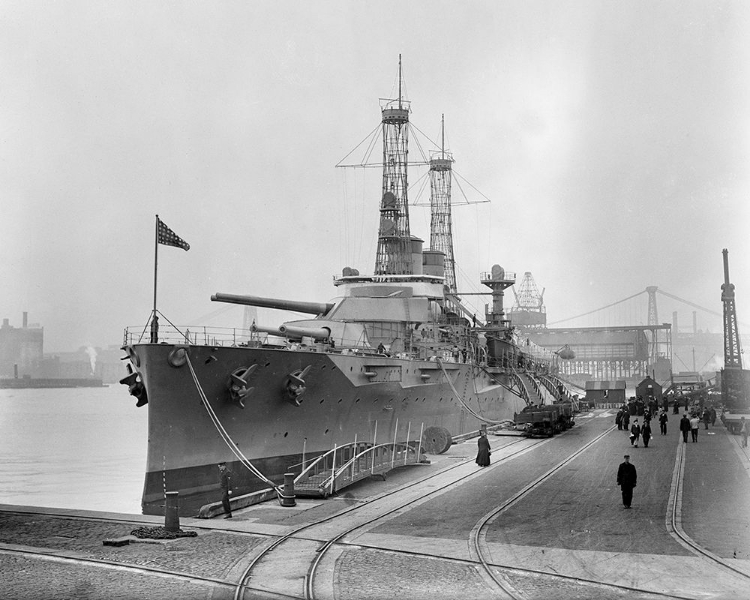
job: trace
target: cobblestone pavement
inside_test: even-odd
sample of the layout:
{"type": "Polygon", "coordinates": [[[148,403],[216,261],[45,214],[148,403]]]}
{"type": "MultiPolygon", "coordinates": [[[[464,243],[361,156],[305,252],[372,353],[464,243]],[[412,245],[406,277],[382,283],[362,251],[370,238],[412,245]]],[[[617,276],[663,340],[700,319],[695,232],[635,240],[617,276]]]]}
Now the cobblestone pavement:
{"type": "Polygon", "coordinates": [[[334,576],[338,600],[380,600],[384,598],[399,598],[415,600],[442,598],[459,599],[477,599],[485,597],[489,591],[482,581],[473,565],[456,563],[434,558],[405,556],[373,549],[364,548],[346,550],[339,559],[334,576]]]}
{"type": "MultiPolygon", "coordinates": [[[[472,457],[476,446],[469,442],[455,446],[429,466],[395,471],[386,481],[372,479],[361,482],[336,498],[325,501],[300,501],[294,510],[267,504],[237,511],[233,520],[185,521],[182,529],[198,531],[197,537],[113,547],[102,545],[105,539],[126,536],[139,525],[156,525],[154,518],[129,515],[0,508],[0,599],[165,598],[220,600],[232,598],[232,588],[207,581],[188,581],[181,576],[235,582],[251,555],[271,536],[395,489],[400,484],[472,457]],[[38,550],[46,556],[16,554],[18,549],[38,550]],[[79,564],[65,557],[102,562],[79,564]]],[[[621,579],[629,587],[646,589],[649,568],[655,577],[673,578],[660,589],[685,598],[741,598],[712,590],[702,559],[692,556],[663,533],[666,488],[673,462],[675,441],[656,437],[654,447],[639,451],[638,508],[622,512],[612,477],[627,442],[615,433],[603,440],[588,464],[573,464],[549,481],[546,493],[534,492],[494,524],[487,535],[496,571],[527,599],[584,600],[652,600],[656,594],[628,589],[606,588],[543,574],[572,572],[573,566],[586,578],[610,563],[615,584],[619,573],[632,567],[621,579]],[[702,582],[702,591],[691,591],[692,576],[702,582]],[[610,528],[612,518],[625,523],[625,528],[610,528]],[[589,511],[579,495],[586,494],[589,511]]],[[[581,431],[573,430],[508,465],[481,471],[481,475],[357,536],[331,560],[328,583],[333,599],[356,600],[499,597],[481,569],[470,560],[467,541],[471,527],[517,485],[534,478],[530,474],[574,446],[581,431]]],[[[735,450],[736,440],[717,428],[714,436],[705,436],[688,449],[682,527],[699,543],[726,558],[746,559],[749,549],[747,452],[735,450]]],[[[493,439],[493,451],[509,440],[493,439]]]]}
{"type": "Polygon", "coordinates": [[[132,600],[141,598],[151,600],[191,600],[206,599],[211,592],[210,587],[181,580],[169,579],[156,575],[102,569],[101,567],[67,563],[0,553],[0,570],[2,574],[1,595],[4,600],[116,600],[132,600]]]}
{"type": "Polygon", "coordinates": [[[116,523],[82,519],[71,519],[39,515],[0,513],[0,542],[10,544],[57,550],[80,557],[144,567],[222,580],[235,563],[263,541],[261,537],[217,531],[201,531],[197,537],[186,537],[152,543],[132,543],[121,547],[103,546],[103,540],[129,535],[134,526],[128,523],[116,523]]]}

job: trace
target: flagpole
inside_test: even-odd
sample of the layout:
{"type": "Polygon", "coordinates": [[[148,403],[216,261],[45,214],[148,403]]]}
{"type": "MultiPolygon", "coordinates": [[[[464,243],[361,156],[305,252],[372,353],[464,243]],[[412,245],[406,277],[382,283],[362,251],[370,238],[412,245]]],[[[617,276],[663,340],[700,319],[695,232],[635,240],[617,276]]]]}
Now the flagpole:
{"type": "Polygon", "coordinates": [[[154,293],[153,308],[151,330],[151,343],[158,343],[158,322],[156,314],[157,306],[157,281],[158,259],[158,230],[159,218],[157,213],[155,223],[155,248],[154,271],[154,293]]]}

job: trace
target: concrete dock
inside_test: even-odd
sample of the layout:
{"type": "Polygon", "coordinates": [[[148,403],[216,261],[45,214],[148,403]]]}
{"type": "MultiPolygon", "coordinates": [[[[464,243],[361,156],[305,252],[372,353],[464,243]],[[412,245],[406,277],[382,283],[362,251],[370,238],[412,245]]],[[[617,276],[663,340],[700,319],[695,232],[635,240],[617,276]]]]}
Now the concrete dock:
{"type": "MultiPolygon", "coordinates": [[[[390,473],[386,479],[367,479],[326,500],[298,500],[294,508],[271,502],[236,511],[233,519],[180,519],[181,529],[198,535],[170,540],[130,540],[126,545],[104,545],[104,541],[127,537],[134,528],[164,526],[164,517],[0,505],[0,568],[3,574],[3,599],[51,598],[145,598],[152,599],[231,598],[247,564],[271,539],[326,516],[337,515],[342,524],[357,519],[346,511],[354,505],[398,506],[407,494],[401,487],[416,478],[434,475],[421,491],[434,494],[348,537],[329,554],[315,596],[334,599],[387,598],[475,598],[493,596],[467,541],[478,521],[566,456],[603,434],[589,449],[548,478],[492,521],[485,539],[492,564],[522,597],[567,599],[592,598],[691,598],[750,599],[750,452],[720,424],[699,431],[698,442],[683,444],[676,416],[670,415],[668,435],[655,434],[648,448],[631,448],[627,433],[613,428],[614,411],[596,411],[578,416],[575,428],[539,444],[510,436],[490,435],[493,465],[480,469],[474,462],[476,439],[460,443],[425,466],[404,467],[390,473]],[[639,472],[632,510],[624,510],[615,474],[626,452],[639,472]],[[669,528],[670,506],[677,506],[674,522],[679,530],[718,561],[697,554],[669,528]],[[505,460],[521,444],[528,444],[528,450],[505,460]],[[603,582],[609,587],[595,587],[591,582],[603,582]],[[684,471],[677,470],[682,456],[684,471]]],[[[269,575],[283,590],[285,564],[269,575]]],[[[280,597],[250,590],[245,598],[280,597]]]]}

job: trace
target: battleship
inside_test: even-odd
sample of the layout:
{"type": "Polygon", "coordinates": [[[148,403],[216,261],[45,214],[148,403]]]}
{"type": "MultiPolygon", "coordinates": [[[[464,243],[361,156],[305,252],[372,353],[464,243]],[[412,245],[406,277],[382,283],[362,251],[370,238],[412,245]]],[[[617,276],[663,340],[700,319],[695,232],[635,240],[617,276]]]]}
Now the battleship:
{"type": "Polygon", "coordinates": [[[172,326],[155,330],[153,322],[150,339],[144,339],[145,328],[126,328],[123,342],[129,374],[121,381],[148,411],[148,449],[142,504],[144,514],[164,514],[166,492],[179,492],[179,514],[194,515],[202,505],[219,500],[217,463],[226,462],[233,471],[234,497],[282,485],[285,473],[298,474],[314,457],[354,442],[359,448],[397,441],[434,454],[448,450],[454,437],[475,434],[484,427],[513,421],[514,415],[530,404],[534,385],[562,391],[554,375],[555,355],[528,342],[521,344],[503,308],[504,291],[515,282],[515,275],[496,264],[478,278],[491,299],[481,320],[464,305],[457,289],[450,222],[451,154],[439,146],[429,160],[432,218],[429,249],[410,231],[407,169],[410,104],[401,93],[401,60],[397,99],[381,100],[382,184],[374,274],[370,276],[346,266],[334,280],[336,298],[331,302],[280,299],[216,292],[211,301],[286,310],[307,315],[271,328],[254,323],[247,331],[201,328],[200,334],[172,326]]]}

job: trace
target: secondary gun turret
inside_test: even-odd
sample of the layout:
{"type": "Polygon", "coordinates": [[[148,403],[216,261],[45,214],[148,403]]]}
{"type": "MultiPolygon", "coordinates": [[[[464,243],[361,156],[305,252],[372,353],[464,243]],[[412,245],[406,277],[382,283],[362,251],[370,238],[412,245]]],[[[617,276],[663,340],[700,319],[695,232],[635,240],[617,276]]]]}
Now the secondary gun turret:
{"type": "Polygon", "coordinates": [[[221,302],[268,308],[278,309],[317,315],[323,316],[333,309],[334,303],[322,303],[266,298],[252,296],[217,293],[211,296],[211,300],[221,302]]]}

